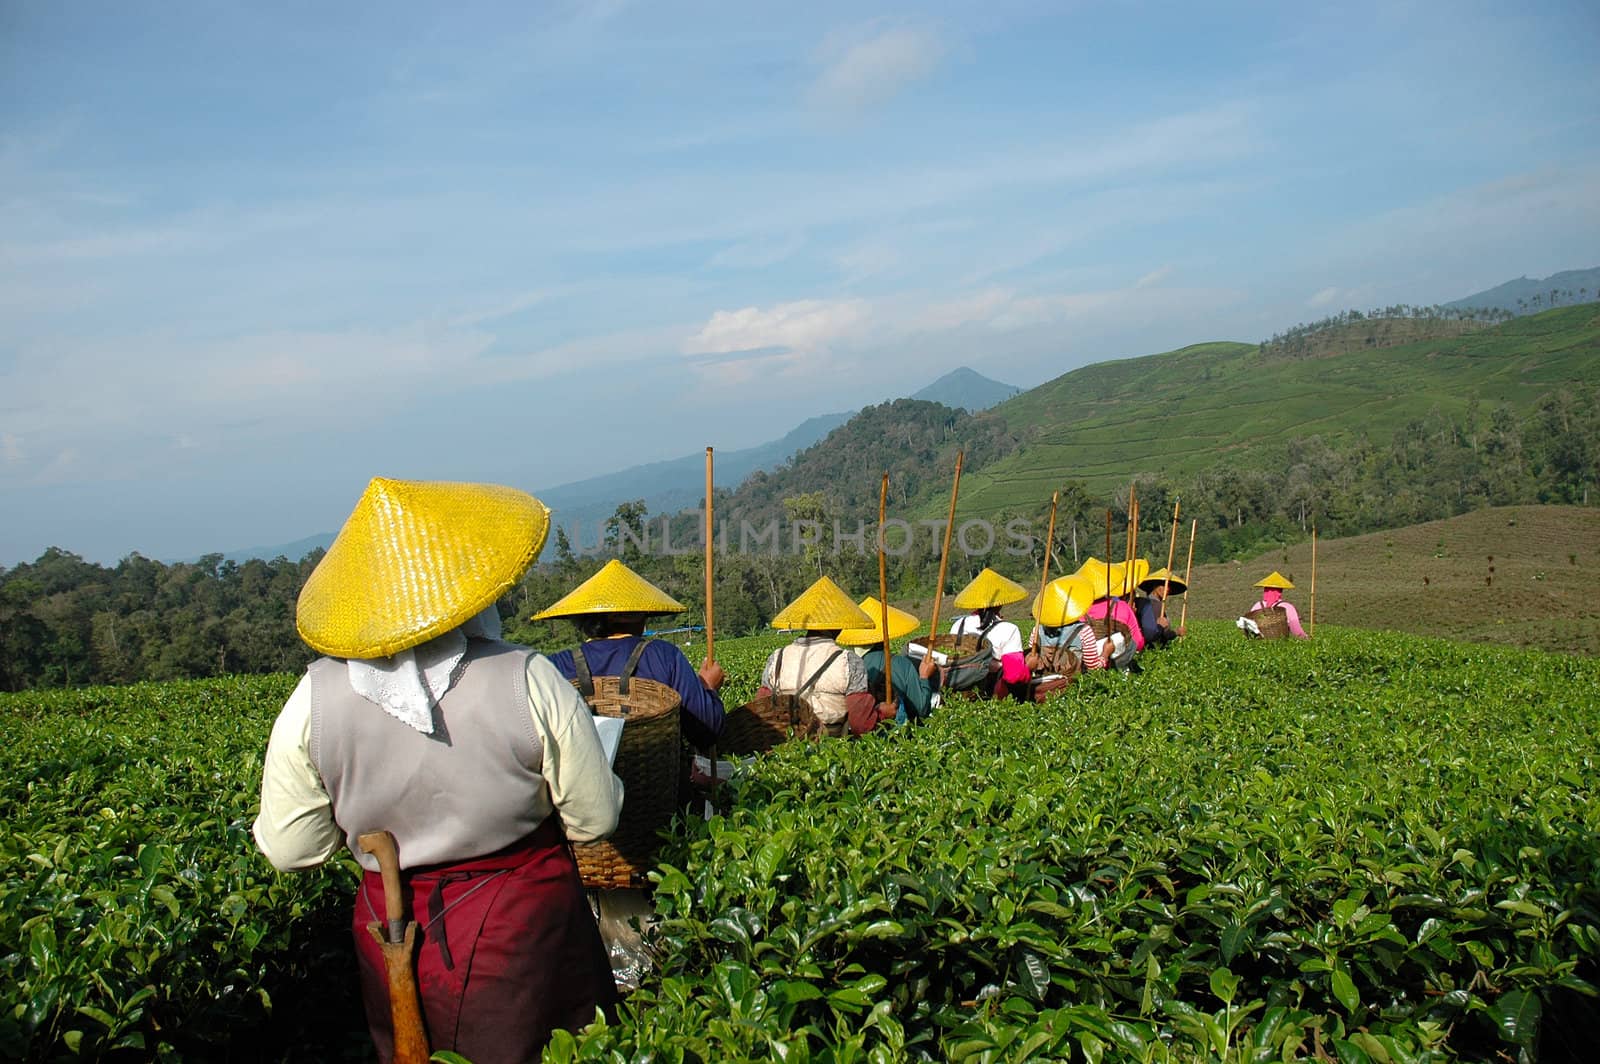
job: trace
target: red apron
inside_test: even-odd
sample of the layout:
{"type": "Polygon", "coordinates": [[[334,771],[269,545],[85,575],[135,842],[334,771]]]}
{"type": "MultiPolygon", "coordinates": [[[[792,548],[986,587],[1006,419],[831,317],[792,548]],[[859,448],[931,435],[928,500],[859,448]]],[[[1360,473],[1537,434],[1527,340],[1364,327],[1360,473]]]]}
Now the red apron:
{"type": "MultiPolygon", "coordinates": [[[[411,913],[422,929],[417,954],[417,978],[431,1049],[452,1049],[479,1064],[536,1060],[554,1028],[575,1030],[592,1022],[597,1005],[612,1017],[617,998],[609,961],[572,858],[553,815],[527,838],[495,854],[455,864],[411,869],[406,874],[411,913]]],[[[366,928],[385,911],[381,875],[366,871],[352,919],[368,1025],[381,1062],[388,1064],[393,1054],[392,1024],[381,948],[366,928]]]]}

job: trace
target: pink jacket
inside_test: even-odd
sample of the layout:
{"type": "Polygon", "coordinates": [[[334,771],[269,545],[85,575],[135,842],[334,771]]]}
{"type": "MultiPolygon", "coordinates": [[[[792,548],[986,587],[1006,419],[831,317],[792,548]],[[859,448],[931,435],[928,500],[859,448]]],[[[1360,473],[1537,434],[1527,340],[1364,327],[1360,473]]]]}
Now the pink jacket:
{"type": "MultiPolygon", "coordinates": [[[[1291,634],[1298,638],[1309,638],[1300,623],[1297,610],[1292,604],[1279,598],[1271,605],[1283,608],[1286,614],[1287,625],[1291,634]]],[[[1259,601],[1246,612],[1251,612],[1270,607],[1263,601],[1259,601]]]]}
{"type": "MultiPolygon", "coordinates": [[[[1121,599],[1115,599],[1116,605],[1112,612],[1112,619],[1124,623],[1131,629],[1135,649],[1141,651],[1146,647],[1141,628],[1134,610],[1127,602],[1121,599]]],[[[1107,600],[1102,599],[1094,603],[1087,612],[1086,618],[1105,618],[1107,608],[1107,600]]]]}

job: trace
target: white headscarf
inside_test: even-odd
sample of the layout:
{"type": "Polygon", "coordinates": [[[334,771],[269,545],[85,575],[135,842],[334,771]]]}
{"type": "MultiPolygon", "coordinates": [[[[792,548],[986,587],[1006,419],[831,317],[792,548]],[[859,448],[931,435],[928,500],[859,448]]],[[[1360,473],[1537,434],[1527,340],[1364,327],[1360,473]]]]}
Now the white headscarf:
{"type": "Polygon", "coordinates": [[[502,631],[497,607],[491,605],[458,627],[416,647],[383,658],[347,660],[347,674],[350,685],[357,694],[379,706],[396,719],[424,734],[434,733],[433,709],[456,680],[470,638],[499,639],[502,631]]]}

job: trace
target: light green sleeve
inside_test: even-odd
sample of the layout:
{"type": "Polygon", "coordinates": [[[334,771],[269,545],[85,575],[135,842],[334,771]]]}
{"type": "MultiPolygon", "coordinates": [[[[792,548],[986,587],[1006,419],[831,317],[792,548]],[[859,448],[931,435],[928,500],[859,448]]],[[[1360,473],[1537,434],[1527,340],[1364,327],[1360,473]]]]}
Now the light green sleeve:
{"type": "Polygon", "coordinates": [[[561,818],[568,840],[582,842],[605,838],[615,830],[625,794],[623,784],[608,765],[590,710],[572,685],[542,655],[532,654],[526,668],[529,704],[534,727],[543,748],[542,774],[549,788],[550,798],[561,818]]]}
{"type": "Polygon", "coordinates": [[[274,723],[264,761],[260,809],[251,831],[258,847],[273,866],[281,871],[297,871],[316,867],[332,856],[344,843],[346,838],[332,816],[331,800],[309,754],[311,715],[310,677],[303,676],[274,723]]]}

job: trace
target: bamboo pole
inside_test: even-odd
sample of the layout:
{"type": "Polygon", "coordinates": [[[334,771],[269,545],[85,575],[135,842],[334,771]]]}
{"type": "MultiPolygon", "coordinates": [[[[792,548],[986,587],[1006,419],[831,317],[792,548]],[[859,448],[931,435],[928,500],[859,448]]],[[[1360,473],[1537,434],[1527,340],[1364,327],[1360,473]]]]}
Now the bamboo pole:
{"type": "MultiPolygon", "coordinates": [[[[1140,519],[1140,508],[1138,502],[1134,499],[1130,516],[1129,543],[1129,550],[1125,565],[1123,597],[1131,598],[1134,587],[1134,563],[1138,550],[1138,538],[1140,519]]],[[[1129,494],[1132,498],[1132,488],[1129,494]]]]}
{"type": "Polygon", "coordinates": [[[1122,549],[1122,595],[1128,594],[1128,579],[1131,575],[1131,566],[1133,566],[1133,531],[1134,515],[1139,513],[1139,486],[1138,482],[1128,485],[1128,528],[1123,529],[1122,549]]]}
{"type": "Polygon", "coordinates": [[[705,456],[705,540],[704,555],[706,660],[715,661],[714,644],[714,588],[713,535],[714,522],[713,477],[713,447],[707,446],[705,456]]]}
{"type": "Polygon", "coordinates": [[[1059,491],[1053,492],[1043,561],[1040,590],[1041,597],[1048,585],[1051,559],[1054,543],[1054,533],[1059,497],[1059,491]]]}
{"type": "Polygon", "coordinates": [[[1109,507],[1106,511],[1106,582],[1107,618],[1110,619],[1110,606],[1109,601],[1112,596],[1111,561],[1112,555],[1112,511],[1109,507]]]}
{"type": "Polygon", "coordinates": [[[1163,586],[1163,593],[1159,615],[1159,623],[1165,623],[1167,599],[1170,593],[1171,570],[1175,560],[1175,547],[1181,500],[1175,500],[1174,511],[1169,542],[1169,554],[1166,569],[1167,576],[1163,586]]]}
{"type": "Polygon", "coordinates": [[[1191,534],[1189,543],[1185,582],[1186,589],[1184,599],[1183,607],[1180,613],[1180,630],[1186,628],[1186,618],[1188,599],[1187,591],[1191,585],[1190,580],[1192,573],[1192,566],[1197,519],[1192,519],[1191,526],[1191,534]]]}
{"type": "Polygon", "coordinates": [[[947,564],[964,456],[964,451],[958,451],[949,509],[946,525],[930,628],[929,654],[933,653],[933,641],[938,635],[938,622],[947,570],[947,564]]]}
{"type": "Polygon", "coordinates": [[[881,479],[878,534],[877,538],[880,600],[880,620],[883,639],[883,663],[885,687],[885,704],[895,705],[892,671],[891,644],[889,628],[889,608],[887,597],[886,546],[884,542],[889,475],[886,471],[881,479]]]}
{"type": "Polygon", "coordinates": [[[1316,560],[1317,534],[1316,527],[1313,523],[1311,542],[1311,579],[1309,625],[1307,635],[1314,635],[1315,615],[1316,583],[1316,560]]]}

